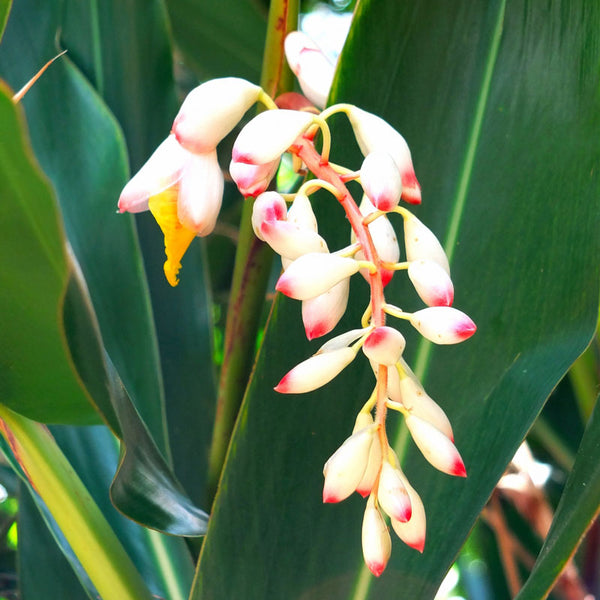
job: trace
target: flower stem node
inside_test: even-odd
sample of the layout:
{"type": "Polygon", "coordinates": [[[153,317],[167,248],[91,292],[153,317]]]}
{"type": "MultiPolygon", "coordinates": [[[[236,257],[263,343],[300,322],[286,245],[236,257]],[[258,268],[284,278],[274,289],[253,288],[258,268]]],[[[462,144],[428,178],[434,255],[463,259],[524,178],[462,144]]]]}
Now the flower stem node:
{"type": "Polygon", "coordinates": [[[381,513],[375,502],[374,496],[372,494],[367,502],[364,514],[362,528],[362,542],[363,556],[365,563],[373,575],[378,577],[382,574],[386,567],[391,553],[391,539],[389,534],[389,530],[381,513]]]}
{"type": "Polygon", "coordinates": [[[443,306],[436,306],[423,309],[413,313],[410,317],[411,324],[426,338],[434,343],[443,345],[460,343],[473,335],[476,330],[476,326],[472,320],[463,312],[451,307],[443,306]]]}
{"type": "Polygon", "coordinates": [[[173,124],[172,130],[180,144],[189,151],[195,153],[205,153],[214,150],[218,144],[239,122],[250,107],[258,101],[262,91],[260,87],[243,79],[232,77],[209,80],[193,89],[185,99],[173,124]]]}
{"type": "Polygon", "coordinates": [[[367,357],[375,363],[387,365],[395,365],[399,360],[405,347],[406,343],[404,336],[397,330],[388,326],[382,326],[374,329],[366,339],[362,347],[363,351],[367,357]]]}
{"type": "Polygon", "coordinates": [[[340,502],[352,494],[356,489],[367,467],[370,449],[373,442],[377,426],[372,425],[361,429],[347,438],[344,442],[328,460],[324,466],[323,473],[325,478],[323,492],[323,502],[328,503],[340,502]]]}

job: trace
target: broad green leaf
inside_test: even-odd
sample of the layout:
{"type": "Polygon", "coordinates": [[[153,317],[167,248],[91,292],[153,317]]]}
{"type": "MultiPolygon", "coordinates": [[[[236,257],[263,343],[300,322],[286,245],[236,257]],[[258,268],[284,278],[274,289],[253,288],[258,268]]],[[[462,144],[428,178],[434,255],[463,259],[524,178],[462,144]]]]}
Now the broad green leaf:
{"type": "MultiPolygon", "coordinates": [[[[455,306],[471,315],[479,327],[474,338],[457,347],[434,347],[397,322],[407,339],[406,359],[450,417],[469,476],[464,481],[441,474],[428,465],[399,426],[399,417],[390,414],[388,430],[411,482],[424,500],[428,517],[428,538],[423,556],[394,539],[392,558],[385,573],[376,581],[362,565],[360,530],[365,501],[355,496],[338,505],[321,505],[322,465],[351,432],[356,413],[368,397],[375,380],[362,357],[325,388],[303,396],[280,396],[271,391],[284,373],[319,347],[303,340],[299,303],[276,300],[262,350],[236,429],[200,560],[193,598],[345,598],[356,600],[379,598],[432,598],[493,488],[553,388],[590,340],[595,328],[598,306],[598,173],[600,168],[598,78],[600,9],[572,2],[567,13],[559,1],[540,6],[535,2],[444,3],[431,0],[418,3],[361,2],[342,59],[332,98],[357,104],[386,118],[407,137],[423,192],[423,205],[413,210],[442,240],[449,255],[456,292],[455,306]]],[[[333,128],[334,162],[359,169],[361,160],[346,126],[333,128]]],[[[350,239],[338,207],[324,208],[319,223],[334,250],[350,239]]],[[[400,272],[386,290],[387,299],[409,311],[423,307],[400,272]]],[[[352,285],[351,311],[337,332],[356,326],[366,302],[363,283],[358,278],[352,285]]]]}
{"type": "MultiPolygon", "coordinates": [[[[64,14],[62,36],[72,58],[94,84],[118,120],[125,134],[132,173],[140,167],[169,132],[177,107],[172,71],[172,51],[167,34],[166,12],[161,1],[150,5],[142,0],[125,5],[121,2],[84,3],[67,1],[64,14]]],[[[206,459],[213,419],[215,387],[211,358],[212,317],[209,287],[206,283],[205,253],[200,243],[194,243],[184,258],[181,282],[177,288],[172,288],[166,283],[162,266],[165,260],[162,234],[153,219],[148,214],[139,216],[137,223],[148,279],[161,361],[167,419],[170,436],[178,441],[171,448],[174,471],[197,503],[205,502],[206,459]]],[[[111,219],[125,219],[112,214],[111,219]]],[[[116,206],[116,194],[112,201],[116,206]]]]}
{"type": "Polygon", "coordinates": [[[555,512],[552,525],[531,574],[518,595],[518,600],[538,600],[546,597],[568,561],[574,553],[582,537],[600,511],[600,467],[598,463],[598,457],[600,449],[600,410],[597,402],[585,430],[575,462],[559,504],[555,512]]]}
{"type": "MultiPolygon", "coordinates": [[[[142,264],[132,221],[127,217],[118,218],[115,214],[116,199],[126,179],[127,161],[121,130],[103,102],[66,56],[57,61],[25,96],[23,103],[32,135],[32,144],[38,160],[55,187],[64,221],[66,234],[85,276],[106,348],[145,423],[163,454],[167,456],[166,433],[158,352],[142,264]],[[132,343],[137,352],[131,353],[132,343]]],[[[38,65],[57,53],[56,41],[61,22],[61,6],[55,3],[36,4],[25,0],[14,6],[0,51],[0,73],[17,87],[37,71],[38,65]],[[31,19],[34,10],[37,18],[31,19]]]]}
{"type": "Polygon", "coordinates": [[[0,40],[2,39],[2,35],[7,22],[11,7],[12,0],[0,0],[0,40]]]}
{"type": "Polygon", "coordinates": [[[252,0],[166,0],[172,26],[175,43],[189,65],[200,80],[205,80],[212,77],[237,76],[259,83],[266,26],[267,9],[260,2],[252,0]]]}
{"type": "Polygon", "coordinates": [[[3,199],[2,206],[0,248],[3,266],[0,272],[0,286],[3,290],[0,301],[2,340],[0,352],[0,402],[27,416],[41,421],[92,423],[98,420],[71,367],[62,329],[59,325],[58,317],[69,269],[63,251],[63,235],[52,190],[32,156],[21,109],[11,101],[12,92],[4,85],[0,86],[0,195],[3,199]]]}

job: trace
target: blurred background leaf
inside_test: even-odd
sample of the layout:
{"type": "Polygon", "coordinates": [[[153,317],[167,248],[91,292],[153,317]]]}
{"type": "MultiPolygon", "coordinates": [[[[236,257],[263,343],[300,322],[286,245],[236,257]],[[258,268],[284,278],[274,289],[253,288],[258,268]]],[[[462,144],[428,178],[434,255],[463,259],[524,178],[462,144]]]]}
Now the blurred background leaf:
{"type": "MultiPolygon", "coordinates": [[[[414,212],[442,239],[450,257],[456,292],[455,306],[471,315],[479,327],[475,337],[459,347],[434,347],[407,331],[407,359],[449,415],[470,477],[461,481],[436,472],[426,464],[392,414],[390,435],[428,512],[428,539],[423,556],[396,541],[386,573],[375,581],[361,563],[360,530],[364,501],[353,497],[338,506],[321,505],[321,465],[351,432],[355,414],[371,391],[373,380],[368,366],[359,361],[324,389],[302,397],[281,397],[271,390],[284,373],[319,347],[303,340],[298,303],[277,299],[258,362],[235,433],[196,577],[194,598],[234,597],[259,598],[393,598],[399,590],[408,598],[431,598],[505,468],[554,387],[593,336],[598,310],[598,133],[598,10],[582,3],[552,2],[542,8],[534,2],[447,3],[431,0],[415,4],[360,2],[333,91],[334,100],[352,102],[385,118],[407,137],[425,200],[414,212]],[[237,568],[232,572],[220,568],[235,552],[237,568]],[[568,185],[568,205],[564,200],[566,181],[568,185]]],[[[321,210],[319,224],[333,248],[346,244],[350,233],[339,230],[340,210],[329,201],[321,210]]],[[[335,125],[335,162],[358,168],[361,160],[343,122],[335,125]]],[[[400,274],[389,287],[388,298],[408,311],[421,305],[400,274]]],[[[338,332],[356,325],[366,300],[360,280],[352,288],[362,294],[338,332]]]]}

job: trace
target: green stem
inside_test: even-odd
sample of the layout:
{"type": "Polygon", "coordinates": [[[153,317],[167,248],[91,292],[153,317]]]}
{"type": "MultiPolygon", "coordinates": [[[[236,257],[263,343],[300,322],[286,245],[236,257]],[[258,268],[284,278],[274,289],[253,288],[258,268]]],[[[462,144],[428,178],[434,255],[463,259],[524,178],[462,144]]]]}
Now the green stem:
{"type": "MultiPolygon", "coordinates": [[[[246,202],[243,209],[235,261],[225,334],[224,357],[220,375],[215,422],[209,457],[208,472],[208,492],[212,500],[216,491],[235,422],[243,397],[254,360],[255,342],[263,307],[273,254],[269,248],[255,237],[251,224],[252,202],[246,202]]],[[[298,10],[298,0],[273,0],[270,5],[267,34],[264,53],[261,86],[272,97],[291,88],[291,72],[285,66],[283,43],[286,33],[297,28],[298,10]]]]}
{"type": "Polygon", "coordinates": [[[139,573],[91,496],[45,426],[30,420],[0,404],[0,432],[6,439],[30,483],[45,503],[103,600],[150,600],[152,596],[139,573]]]}

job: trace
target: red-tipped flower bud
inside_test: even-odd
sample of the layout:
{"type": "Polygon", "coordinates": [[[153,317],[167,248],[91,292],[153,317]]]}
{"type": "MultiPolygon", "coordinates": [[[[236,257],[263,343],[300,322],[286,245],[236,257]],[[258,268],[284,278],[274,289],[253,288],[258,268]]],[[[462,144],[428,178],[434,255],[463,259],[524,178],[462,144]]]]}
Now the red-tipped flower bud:
{"type": "Polygon", "coordinates": [[[382,463],[377,494],[378,501],[381,507],[390,517],[402,522],[406,522],[411,519],[412,511],[410,499],[398,468],[394,468],[386,459],[382,463]]]}
{"type": "Polygon", "coordinates": [[[421,260],[430,260],[439,264],[450,276],[450,270],[448,260],[442,246],[433,232],[414,216],[411,214],[405,217],[404,222],[405,243],[406,247],[407,259],[410,262],[421,260]]]}
{"type": "Polygon", "coordinates": [[[410,317],[410,322],[424,337],[437,344],[445,345],[459,343],[471,337],[476,332],[476,326],[472,320],[464,313],[451,307],[441,306],[437,306],[420,310],[414,313],[410,317]]]}
{"type": "Polygon", "coordinates": [[[398,361],[404,350],[406,343],[404,338],[398,330],[387,326],[382,326],[374,329],[369,335],[365,341],[362,348],[366,356],[371,360],[377,363],[385,365],[395,365],[398,361]]]}
{"type": "Polygon", "coordinates": [[[229,171],[232,178],[241,194],[245,197],[255,197],[266,191],[279,166],[279,158],[269,163],[258,165],[236,162],[232,160],[230,164],[229,171]]]}
{"type": "Polygon", "coordinates": [[[391,553],[391,540],[388,528],[379,509],[375,504],[374,497],[372,494],[367,503],[364,515],[362,527],[362,545],[364,561],[371,572],[377,577],[381,575],[385,569],[391,553]]]}
{"type": "Polygon", "coordinates": [[[349,294],[349,278],[346,278],[322,294],[313,298],[302,301],[302,317],[307,337],[310,340],[323,336],[333,330],[345,312],[347,306],[349,294]]]}
{"type": "Polygon", "coordinates": [[[454,296],[454,290],[452,282],[446,270],[436,262],[429,260],[417,260],[409,263],[408,273],[409,277],[421,299],[429,306],[451,306],[454,296]]]}
{"type": "Polygon", "coordinates": [[[365,193],[375,207],[380,210],[385,211],[390,211],[398,205],[402,192],[402,183],[400,173],[397,166],[390,154],[385,151],[379,150],[375,150],[366,156],[362,164],[361,171],[361,183],[365,193]]]}

